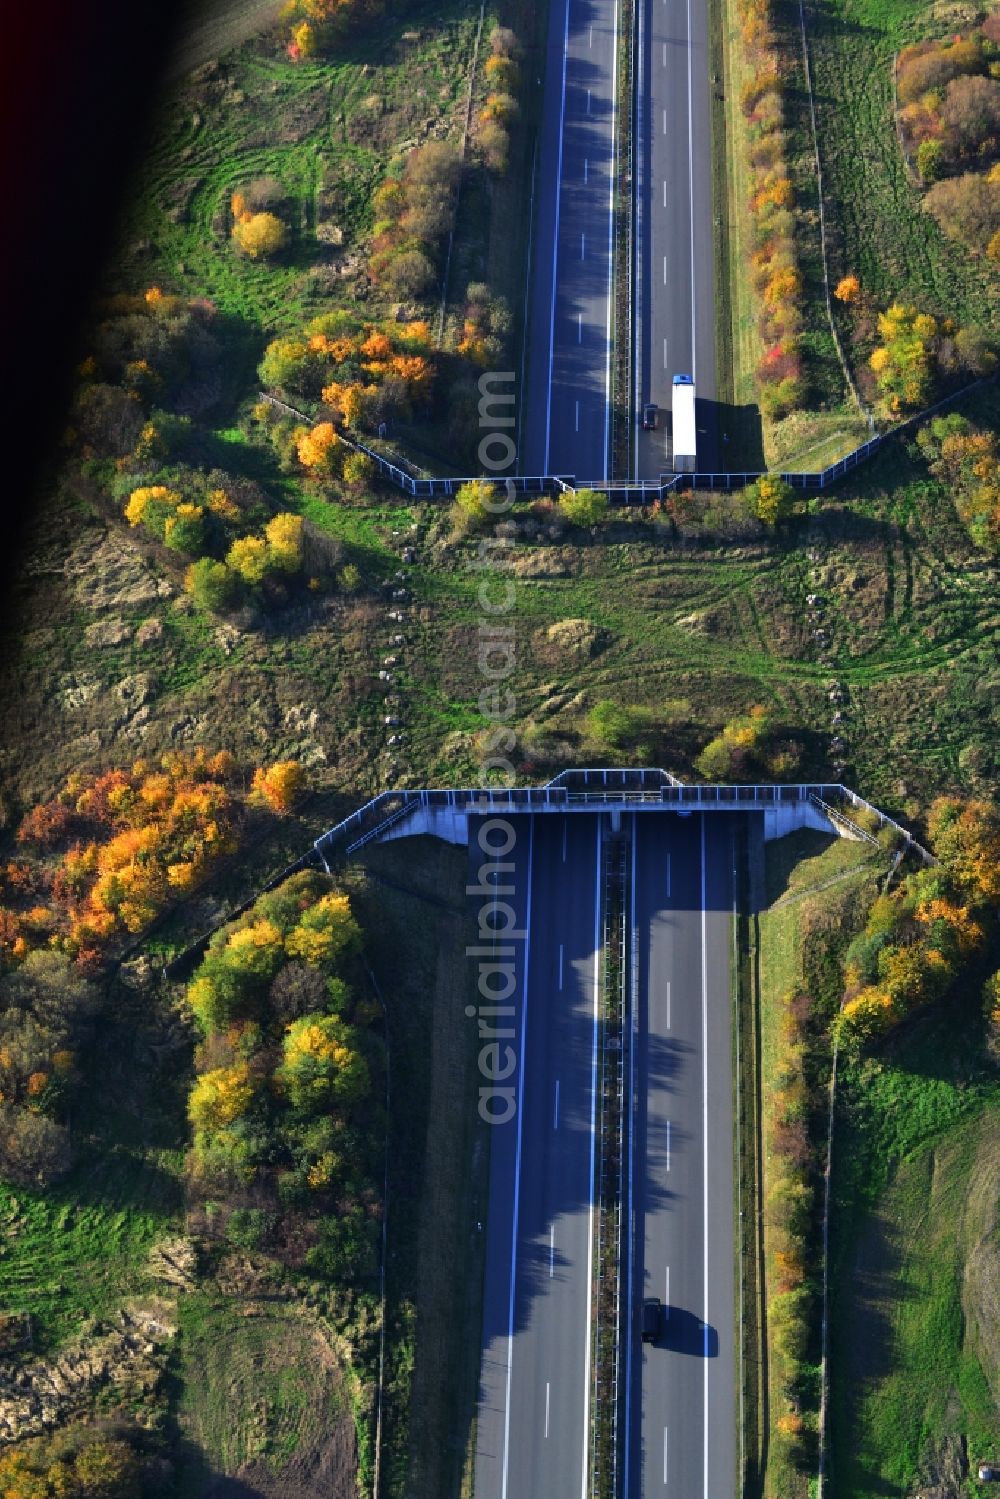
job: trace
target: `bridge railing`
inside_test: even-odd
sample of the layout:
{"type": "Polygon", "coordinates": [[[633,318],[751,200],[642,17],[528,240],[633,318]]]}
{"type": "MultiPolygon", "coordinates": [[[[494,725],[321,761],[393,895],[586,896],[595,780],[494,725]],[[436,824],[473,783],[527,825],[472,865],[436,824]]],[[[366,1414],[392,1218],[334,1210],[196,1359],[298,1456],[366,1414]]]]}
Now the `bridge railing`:
{"type": "MultiPolygon", "coordinates": [[[[448,810],[460,815],[493,815],[567,811],[600,806],[632,806],[751,810],[811,800],[822,804],[824,811],[835,816],[837,802],[876,820],[876,827],[894,829],[900,852],[914,853],[926,866],[938,860],[904,828],[848,787],[838,783],[730,785],[689,785],[660,768],[585,768],[564,771],[546,785],[530,787],[438,788],[387,790],[376,796],[315,839],[312,850],[277,873],[255,895],[227,915],[167,966],[171,976],[186,976],[192,960],[202,953],[212,933],[245,911],[263,890],[272,888],[294,872],[318,860],[329,873],[333,859],[359,850],[421,810],[448,810]]],[[[853,830],[873,840],[872,835],[849,818],[853,830]]]]}
{"type": "MultiPolygon", "coordinates": [[[[546,496],[586,487],[607,495],[612,504],[648,503],[663,500],[682,489],[732,490],[748,486],[766,475],[767,471],[708,471],[689,474],[661,473],[658,479],[616,484],[602,479],[588,480],[572,475],[510,476],[505,478],[434,476],[419,473],[400,455],[390,458],[369,444],[339,428],[338,435],[345,446],[372,459],[382,478],[414,498],[453,498],[460,486],[473,481],[491,483],[498,492],[509,493],[511,488],[519,496],[546,496]]],[[[952,403],[997,377],[977,380],[866,442],[825,469],[812,472],[783,471],[779,476],[795,489],[806,492],[823,491],[876,453],[885,442],[910,430],[952,403]]],[[[316,420],[265,391],[260,396],[274,406],[308,423],[316,420]]]]}
{"type": "MultiPolygon", "coordinates": [[[[383,792],[316,839],[314,850],[325,866],[341,849],[348,855],[383,835],[389,828],[421,810],[477,815],[511,815],[604,806],[653,806],[719,810],[724,808],[752,810],[804,802],[814,802],[835,814],[838,804],[866,814],[879,830],[887,827],[927,865],[937,861],[905,828],[842,783],[687,784],[659,768],[596,768],[564,771],[547,785],[531,787],[431,788],[383,792]]],[[[871,838],[874,834],[862,827],[859,831],[871,838]]]]}

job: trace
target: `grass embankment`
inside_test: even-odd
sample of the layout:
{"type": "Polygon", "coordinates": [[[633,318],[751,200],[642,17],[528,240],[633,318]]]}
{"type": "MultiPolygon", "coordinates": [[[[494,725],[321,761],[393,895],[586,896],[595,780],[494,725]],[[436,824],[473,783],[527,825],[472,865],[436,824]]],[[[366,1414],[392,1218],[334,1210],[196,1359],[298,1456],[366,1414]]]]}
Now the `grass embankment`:
{"type": "Polygon", "coordinates": [[[1000,1456],[1000,1369],[996,1347],[997,1183],[1000,1176],[1000,1081],[984,1050],[977,986],[971,982],[936,1010],[917,1018],[873,1060],[845,1069],[842,1076],[835,1148],[831,1299],[831,1480],[834,1493],[855,1499],[875,1493],[899,1496],[949,1480],[957,1486],[948,1492],[978,1493],[978,1485],[961,1477],[966,1465],[1000,1456]]]}
{"type": "Polygon", "coordinates": [[[336,1354],[319,1325],[298,1306],[271,1292],[258,1301],[252,1292],[234,1297],[198,1290],[181,1299],[177,1359],[174,1364],[179,1493],[211,1493],[219,1474],[236,1475],[249,1492],[279,1499],[307,1499],[322,1486],[334,1492],[350,1493],[354,1480],[354,1430],[347,1394],[336,1354]]]}
{"type": "MultiPolygon", "coordinates": [[[[368,957],[387,1008],[392,1069],[385,1397],[382,1428],[382,1494],[388,1499],[410,1492],[458,1496],[471,1454],[479,1352],[482,1237],[475,1226],[485,1216],[488,1158],[476,1112],[478,1034],[463,1014],[466,989],[466,853],[429,840],[376,850],[342,877],[367,934],[368,957]]],[[[176,1493],[197,1497],[227,1474],[276,1499],[305,1499],[323,1486],[346,1493],[359,1467],[371,1478],[372,1404],[377,1374],[378,1310],[372,1287],[343,1288],[217,1242],[203,1253],[194,1290],[181,1291],[168,1381],[145,1395],[144,1415],[161,1429],[176,1469],[176,1493]]],[[[77,1106],[75,1127],[86,1142],[82,1163],[63,1184],[45,1193],[0,1191],[4,1252],[0,1259],[2,1312],[22,1315],[25,1357],[49,1356],[131,1299],[163,1288],[147,1263],[155,1241],[183,1229],[181,1176],[188,1131],[183,1110],[192,1048],[156,980],[136,991],[120,987],[92,1072],[101,1085],[77,1106]]],[[[115,1409],[114,1394],[101,1396],[105,1409],[115,1409]]]]}
{"type": "MultiPolygon", "coordinates": [[[[587,734],[586,713],[603,698],[660,708],[678,700],[688,707],[649,747],[650,760],[684,772],[721,724],[761,701],[806,749],[801,768],[810,778],[830,778],[839,759],[845,779],[897,812],[1000,770],[996,648],[1000,625],[992,572],[964,537],[948,493],[896,442],[787,537],[720,542],[690,526],[681,541],[669,525],[615,517],[594,544],[570,532],[561,545],[522,541],[512,549],[517,660],[511,680],[526,779],[539,779],[583,756],[612,757],[587,734]],[[591,629],[579,647],[564,649],[547,632],[564,620],[583,620],[591,629]],[[808,593],[823,595],[822,615],[809,613],[808,593]],[[843,689],[840,705],[828,698],[835,682],[843,689]]],[[[442,547],[441,507],[385,499],[372,509],[310,498],[307,512],[345,540],[345,559],[359,564],[369,588],[356,597],[317,601],[264,628],[216,622],[162,591],[157,565],[83,514],[53,504],[43,511],[16,598],[18,639],[7,644],[2,716],[5,783],[11,804],[41,799],[72,770],[158,753],[189,738],[232,751],[245,763],[294,756],[311,765],[318,786],[355,798],[398,778],[421,785],[474,779],[479,756],[478,576],[467,564],[473,552],[442,547]],[[390,622],[375,590],[400,564],[396,530],[416,544],[403,625],[390,622]],[[406,743],[386,751],[384,690],[376,676],[397,628],[405,634],[394,685],[406,743]],[[146,674],[141,717],[124,705],[123,684],[138,671],[146,674]],[[121,644],[93,645],[86,631],[118,621],[127,627],[121,644]],[[131,636],[149,618],[163,623],[161,641],[138,649],[131,636]]],[[[989,391],[964,406],[985,417],[989,391]]],[[[312,827],[337,820],[322,803],[312,827]]],[[[726,500],[713,500],[715,521],[725,523],[726,500]]]]}
{"type": "Polygon", "coordinates": [[[3,1251],[0,1255],[0,1311],[30,1318],[26,1351],[47,1358],[91,1320],[108,1318],[130,1298],[154,1288],[146,1263],[155,1241],[182,1226],[181,1162],[184,1143],[184,1076],[191,1048],[173,1013],[142,982],[115,980],[103,1021],[80,1065],[93,1086],[82,1088],[74,1104],[71,1125],[81,1159],[64,1181],[42,1192],[5,1186],[0,1191],[3,1251]]]}
{"type": "Polygon", "coordinates": [[[167,70],[167,78],[182,78],[207,61],[216,59],[276,22],[283,7],[283,0],[186,0],[177,19],[174,52],[167,70]]]}
{"type": "Polygon", "coordinates": [[[125,1299],[150,1287],[144,1268],[151,1246],[177,1219],[179,1192],[175,1180],[159,1181],[155,1171],[115,1155],[110,1147],[106,1156],[83,1163],[64,1184],[43,1193],[0,1186],[0,1218],[4,1247],[0,1262],[0,1309],[4,1316],[24,1317],[26,1346],[35,1354],[47,1355],[80,1332],[83,1322],[115,1313],[125,1299]]]}
{"type": "MultiPolygon", "coordinates": [[[[712,67],[722,80],[722,89],[713,94],[712,135],[714,190],[719,236],[716,266],[718,320],[717,343],[719,398],[739,408],[756,408],[754,371],[762,350],[746,267],[753,249],[751,217],[747,206],[750,196],[750,172],[745,150],[744,122],[740,104],[741,91],[749,74],[742,47],[737,0],[713,0],[711,11],[712,67]]],[[[739,427],[733,438],[743,445],[746,439],[739,427]]]]}
{"type": "Polygon", "coordinates": [[[815,1470],[815,1440],[818,1400],[818,1288],[820,1272],[817,1199],[814,1195],[792,1228],[785,1208],[790,1184],[805,1183],[814,1194],[821,1170],[818,1163],[825,1145],[825,1107],[830,1058],[824,1023],[836,1009],[839,984],[838,950],[845,945],[885,863],[867,845],[803,830],[765,846],[765,906],[757,920],[757,971],[759,982],[759,1058],[763,1176],[760,1193],[763,1222],[763,1290],[765,1340],[759,1404],[764,1473],[752,1491],[769,1499],[806,1499],[809,1473],[815,1470]],[[790,1297],[807,1296],[806,1308],[792,1314],[806,1323],[804,1341],[788,1335],[790,1297]],[[807,1014],[790,1030],[787,1012],[802,992],[808,994],[807,1014]],[[805,1110],[794,1156],[789,1121],[797,1119],[799,1106],[805,1110]],[[792,1102],[804,1083],[801,1106],[792,1102]],[[803,1344],[795,1355],[789,1351],[798,1340],[803,1344]]]}
{"type": "Polygon", "coordinates": [[[795,250],[804,285],[800,300],[806,323],[802,339],[807,389],[807,408],[778,421],[760,413],[755,369],[765,348],[758,331],[758,302],[751,283],[752,258],[757,246],[750,203],[755,189],[749,159],[750,126],[741,106],[744,88],[753,81],[759,69],[749,59],[741,36],[739,0],[715,0],[711,67],[723,84],[713,97],[713,171],[719,235],[716,274],[718,317],[719,399],[734,407],[726,419],[734,442],[730,466],[756,467],[762,458],[768,467],[818,472],[862,444],[870,432],[849,396],[826,320],[814,167],[798,24],[797,9],[784,3],[774,10],[783,73],[785,126],[797,146],[788,163],[796,197],[795,250]]]}
{"type": "Polygon", "coordinates": [[[467,852],[428,838],[373,848],[364,857],[364,874],[354,901],[363,921],[375,923],[383,938],[369,950],[378,984],[388,1004],[392,1082],[388,1245],[386,1403],[383,1415],[383,1495],[456,1496],[469,1491],[479,1364],[484,1237],[475,1226],[485,1218],[488,1189],[488,1145],[478,1114],[478,1032],[463,1010],[470,991],[466,898],[467,852]]]}
{"type": "Polygon", "coordinates": [[[964,253],[921,208],[921,193],[908,179],[893,120],[892,71],[894,53],[905,44],[937,32],[948,22],[935,19],[935,6],[915,6],[908,0],[825,0],[806,10],[824,177],[831,281],[853,272],[881,308],[899,299],[961,324],[995,329],[1000,311],[1000,277],[985,259],[964,253]]]}
{"type": "Polygon", "coordinates": [[[264,333],[299,330],[308,318],[337,305],[372,314],[371,294],[358,259],[372,223],[371,195],[394,154],[428,136],[458,138],[463,126],[479,7],[470,0],[450,0],[446,7],[413,7],[404,18],[382,22],[377,35],[341,44],[335,58],[295,64],[268,39],[248,43],[179,83],[163,106],[162,123],[145,162],[142,190],[125,225],[114,283],[140,291],[154,283],[185,296],[208,296],[239,325],[256,359],[264,333]],[[288,196],[280,212],[290,231],[290,244],[273,262],[242,260],[229,245],[229,201],[233,190],[256,178],[274,178],[288,196]]]}

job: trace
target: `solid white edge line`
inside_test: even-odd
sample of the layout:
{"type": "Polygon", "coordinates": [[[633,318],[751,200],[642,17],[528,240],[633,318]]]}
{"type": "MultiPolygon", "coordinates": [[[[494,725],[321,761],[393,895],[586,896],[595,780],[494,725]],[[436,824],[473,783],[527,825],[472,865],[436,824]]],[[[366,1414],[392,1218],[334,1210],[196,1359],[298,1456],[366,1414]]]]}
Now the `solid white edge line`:
{"type": "Polygon", "coordinates": [[[550,1382],[546,1382],[545,1415],[545,1438],[548,1439],[549,1433],[550,1396],[550,1382]]]}
{"type": "Polygon", "coordinates": [[[515,1162],[514,1210],[513,1214],[508,1333],[508,1349],[503,1467],[502,1474],[502,1499],[507,1499],[508,1479],[512,1361],[513,1354],[518,1231],[519,1225],[519,1197],[522,1143],[524,1080],[526,1047],[526,1030],[528,999],[528,966],[530,946],[531,898],[534,818],[529,821],[528,878],[524,955],[519,1073],[517,1138],[515,1162]]]}
{"type": "Polygon", "coordinates": [[[672,1028],[671,1023],[672,994],[671,987],[672,981],[667,979],[667,1029],[670,1030],[672,1028]]]}
{"type": "Polygon", "coordinates": [[[691,257],[691,326],[692,336],[691,369],[692,379],[697,387],[696,354],[696,283],[693,140],[693,49],[691,0],[687,0],[688,56],[688,114],[689,136],[688,147],[689,169],[689,193],[691,257]]]}
{"type": "Polygon", "coordinates": [[[554,1274],[554,1222],[550,1227],[550,1263],[549,1278],[553,1278],[554,1274]]]}
{"type": "Polygon", "coordinates": [[[664,1433],[663,1462],[663,1483],[667,1486],[668,1478],[668,1427],[664,1426],[664,1433]]]}
{"type": "MultiPolygon", "coordinates": [[[[643,241],[642,189],[643,185],[642,112],[641,107],[637,111],[637,122],[639,129],[639,147],[635,154],[635,181],[633,189],[636,204],[635,219],[635,236],[633,250],[634,282],[633,290],[634,312],[634,328],[639,328],[642,312],[642,269],[643,257],[640,247],[643,241]]],[[[641,369],[640,350],[641,336],[633,338],[634,395],[637,407],[641,404],[641,369]]],[[[643,76],[643,24],[645,7],[640,5],[637,12],[638,28],[636,47],[640,80],[643,76]]],[[[639,409],[629,415],[635,423],[633,444],[634,458],[634,478],[639,479],[640,432],[639,409]]],[[[641,83],[636,96],[642,97],[641,83]]]]}
{"type": "Polygon", "coordinates": [[[591,1294],[593,1271],[594,1225],[594,1178],[596,1162],[596,1122],[600,969],[600,950],[602,823],[599,815],[597,822],[597,852],[595,882],[595,932],[591,1090],[590,1159],[588,1262],[586,1288],[586,1319],[585,1395],[582,1456],[582,1499],[589,1499],[588,1466],[590,1407],[591,1348],[591,1294]]]}
{"type": "Polygon", "coordinates": [[[707,1004],[708,1000],[707,955],[707,873],[706,832],[707,814],[703,812],[701,830],[702,979],[702,1024],[703,1148],[704,1158],[703,1181],[703,1247],[704,1293],[703,1316],[703,1481],[705,1499],[709,1499],[709,1427],[708,1412],[709,1390],[709,1336],[708,1305],[709,1287],[708,1102],[707,1004]]]}
{"type": "Polygon", "coordinates": [[[550,304],[550,330],[546,417],[546,430],[544,472],[549,474],[550,468],[551,416],[557,276],[561,203],[563,150],[565,123],[567,66],[568,59],[569,0],[565,0],[565,15],[560,118],[557,166],[557,185],[550,304]]]}
{"type": "Polygon", "coordinates": [[[612,36],[613,59],[612,80],[612,108],[610,138],[611,143],[608,204],[608,294],[607,317],[606,398],[604,480],[610,479],[610,453],[612,418],[612,325],[614,294],[614,231],[617,102],[617,74],[620,0],[616,0],[612,36]]]}
{"type": "Polygon", "coordinates": [[[665,1267],[665,1303],[664,1320],[669,1320],[670,1312],[670,1267],[669,1264],[665,1267]]]}

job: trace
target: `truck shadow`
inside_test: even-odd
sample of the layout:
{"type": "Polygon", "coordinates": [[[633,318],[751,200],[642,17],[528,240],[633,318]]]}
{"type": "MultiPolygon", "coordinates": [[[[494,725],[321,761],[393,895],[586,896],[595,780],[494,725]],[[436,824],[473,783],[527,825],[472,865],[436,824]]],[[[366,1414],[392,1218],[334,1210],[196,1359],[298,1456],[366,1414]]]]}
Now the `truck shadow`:
{"type": "Polygon", "coordinates": [[[761,415],[757,404],[737,405],[713,400],[697,399],[696,406],[699,472],[759,472],[765,469],[761,415]]]}
{"type": "Polygon", "coordinates": [[[717,1330],[686,1309],[672,1305],[665,1308],[662,1316],[659,1334],[652,1346],[691,1357],[714,1358],[719,1355],[719,1339],[717,1330]]]}

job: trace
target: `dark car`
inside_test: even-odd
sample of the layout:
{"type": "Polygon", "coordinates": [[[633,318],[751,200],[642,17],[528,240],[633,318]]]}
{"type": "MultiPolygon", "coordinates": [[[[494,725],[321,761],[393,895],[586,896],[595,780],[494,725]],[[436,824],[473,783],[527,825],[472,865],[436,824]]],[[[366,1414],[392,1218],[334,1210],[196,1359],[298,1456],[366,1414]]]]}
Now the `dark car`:
{"type": "Polygon", "coordinates": [[[642,1308],[641,1339],[643,1343],[654,1343],[659,1335],[661,1322],[662,1305],[659,1298],[645,1298],[642,1308]]]}
{"type": "Polygon", "coordinates": [[[643,430],[656,430],[658,423],[658,406],[654,403],[649,403],[643,406],[642,415],[642,426],[643,430]]]}

